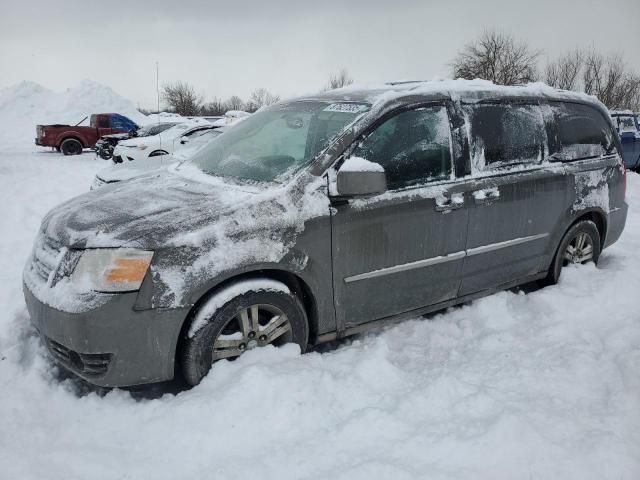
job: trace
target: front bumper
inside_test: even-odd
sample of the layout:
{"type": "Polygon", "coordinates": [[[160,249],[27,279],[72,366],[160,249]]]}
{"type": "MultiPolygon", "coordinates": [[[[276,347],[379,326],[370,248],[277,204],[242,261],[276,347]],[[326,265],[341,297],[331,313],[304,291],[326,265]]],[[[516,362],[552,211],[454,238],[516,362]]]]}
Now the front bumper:
{"type": "Polygon", "coordinates": [[[134,310],[137,293],[127,293],[116,295],[105,304],[89,312],[69,313],[55,309],[37,299],[25,284],[23,290],[31,321],[55,360],[80,377],[93,384],[105,387],[120,387],[165,381],[174,378],[174,363],[178,339],[182,324],[188,312],[187,308],[168,309],[134,310]]]}

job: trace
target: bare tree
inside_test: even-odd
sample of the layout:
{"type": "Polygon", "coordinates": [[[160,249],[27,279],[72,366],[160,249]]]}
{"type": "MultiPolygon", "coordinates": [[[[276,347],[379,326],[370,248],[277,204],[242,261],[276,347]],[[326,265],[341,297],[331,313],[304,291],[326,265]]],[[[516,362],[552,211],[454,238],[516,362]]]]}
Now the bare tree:
{"type": "Polygon", "coordinates": [[[234,95],[227,99],[225,103],[227,110],[244,110],[245,108],[245,102],[238,96],[234,95]]]}
{"type": "Polygon", "coordinates": [[[246,107],[247,111],[252,112],[256,112],[260,107],[271,105],[278,102],[281,96],[273,94],[264,88],[259,88],[253,91],[249,99],[246,103],[246,107]]]}
{"type": "Polygon", "coordinates": [[[610,109],[640,109],[640,75],[628,69],[622,56],[615,54],[605,55],[593,49],[584,51],[577,50],[565,54],[548,65],[545,70],[545,79],[548,84],[554,87],[584,92],[595,96],[610,109]]]}
{"type": "Polygon", "coordinates": [[[583,73],[583,87],[585,93],[594,95],[610,109],[637,108],[640,94],[640,76],[626,69],[623,58],[617,54],[605,56],[592,49],[585,57],[585,65],[583,73]]]}
{"type": "Polygon", "coordinates": [[[558,88],[568,90],[574,90],[579,88],[580,74],[584,65],[584,54],[578,49],[564,54],[556,60],[549,63],[545,69],[545,82],[549,85],[558,88]]]}
{"type": "Polygon", "coordinates": [[[228,109],[226,103],[221,99],[215,96],[212,101],[209,102],[202,107],[201,111],[203,115],[212,116],[221,116],[225,114],[228,109]]]}
{"type": "Polygon", "coordinates": [[[195,89],[189,83],[177,81],[173,83],[165,84],[163,87],[162,96],[172,110],[181,115],[188,116],[198,115],[203,101],[203,96],[196,93],[195,89]]]}
{"type": "Polygon", "coordinates": [[[331,73],[327,84],[325,90],[330,90],[343,87],[352,84],[353,80],[346,69],[342,68],[338,73],[331,73]]]}
{"type": "Polygon", "coordinates": [[[487,30],[476,40],[467,45],[459,52],[452,65],[453,75],[456,78],[474,79],[479,78],[489,80],[497,84],[506,85],[512,85],[526,83],[536,80],[537,76],[537,62],[540,52],[532,49],[526,44],[518,42],[510,35],[491,30],[487,30]]]}

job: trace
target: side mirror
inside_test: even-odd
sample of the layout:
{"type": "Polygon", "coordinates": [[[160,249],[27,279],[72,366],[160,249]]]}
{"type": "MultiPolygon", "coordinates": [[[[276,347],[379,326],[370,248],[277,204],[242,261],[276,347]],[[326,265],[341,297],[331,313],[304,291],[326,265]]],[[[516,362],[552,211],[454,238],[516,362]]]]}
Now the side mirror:
{"type": "Polygon", "coordinates": [[[181,136],[180,143],[184,145],[185,144],[189,142],[189,138],[185,136],[183,136],[182,138],[181,136]]]}
{"type": "Polygon", "coordinates": [[[337,191],[340,196],[364,196],[382,193],[387,190],[386,179],[384,168],[379,164],[364,159],[359,157],[349,157],[342,165],[337,173],[337,191]]]}

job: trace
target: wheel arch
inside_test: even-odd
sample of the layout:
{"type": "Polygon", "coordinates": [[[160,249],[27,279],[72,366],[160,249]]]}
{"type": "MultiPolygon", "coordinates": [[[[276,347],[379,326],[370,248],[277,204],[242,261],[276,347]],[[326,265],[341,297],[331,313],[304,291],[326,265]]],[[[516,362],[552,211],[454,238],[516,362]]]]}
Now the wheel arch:
{"type": "Polygon", "coordinates": [[[81,144],[83,148],[87,148],[82,138],[76,135],[67,135],[60,137],[57,144],[57,148],[61,148],[62,143],[67,140],[71,139],[76,140],[81,144]]]}
{"type": "Polygon", "coordinates": [[[284,269],[270,268],[261,269],[245,272],[227,278],[210,287],[195,301],[184,319],[181,327],[176,350],[176,365],[178,362],[179,356],[186,333],[198,309],[216,293],[222,289],[241,280],[264,278],[275,280],[284,283],[301,302],[307,316],[309,335],[308,343],[313,343],[318,334],[317,332],[319,311],[315,296],[310,286],[301,276],[284,269]]]}
{"type": "Polygon", "coordinates": [[[596,224],[600,238],[601,249],[604,247],[608,225],[607,214],[600,208],[594,208],[579,211],[571,223],[565,230],[565,232],[579,221],[590,220],[596,224]]]}
{"type": "Polygon", "coordinates": [[[553,235],[548,247],[546,259],[542,266],[545,271],[551,267],[561,243],[567,232],[577,223],[584,220],[590,220],[595,223],[600,236],[601,248],[602,250],[605,241],[608,224],[607,214],[600,207],[590,207],[570,214],[569,218],[565,217],[559,224],[553,235]]]}

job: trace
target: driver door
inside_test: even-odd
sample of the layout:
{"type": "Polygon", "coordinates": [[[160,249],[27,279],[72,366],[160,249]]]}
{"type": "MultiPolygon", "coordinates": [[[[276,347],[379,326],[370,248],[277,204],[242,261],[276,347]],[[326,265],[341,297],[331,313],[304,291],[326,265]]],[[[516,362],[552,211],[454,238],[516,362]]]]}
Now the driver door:
{"type": "Polygon", "coordinates": [[[389,117],[359,141],[352,155],[380,164],[385,168],[388,191],[368,198],[339,199],[332,204],[332,249],[336,314],[339,328],[348,328],[371,321],[407,312],[454,298],[458,290],[467,235],[468,212],[463,194],[457,187],[453,170],[453,155],[450,138],[450,126],[446,105],[432,105],[399,112],[389,117]]]}

